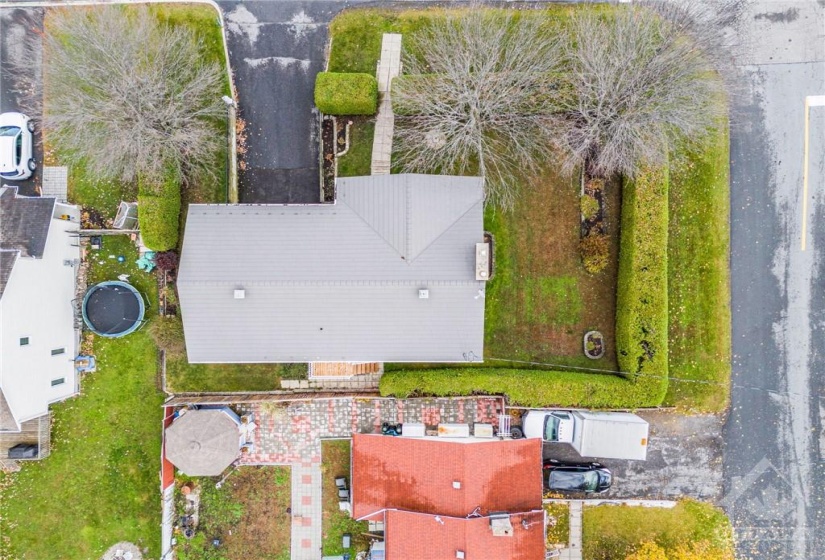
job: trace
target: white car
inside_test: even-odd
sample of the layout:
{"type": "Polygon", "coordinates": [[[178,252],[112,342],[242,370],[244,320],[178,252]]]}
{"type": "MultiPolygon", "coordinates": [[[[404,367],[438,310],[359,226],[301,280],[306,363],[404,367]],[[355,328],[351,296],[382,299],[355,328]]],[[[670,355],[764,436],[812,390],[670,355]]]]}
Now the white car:
{"type": "Polygon", "coordinates": [[[36,168],[36,163],[33,157],[33,134],[34,126],[31,120],[25,115],[14,112],[0,113],[0,179],[15,181],[28,179],[36,168]]]}

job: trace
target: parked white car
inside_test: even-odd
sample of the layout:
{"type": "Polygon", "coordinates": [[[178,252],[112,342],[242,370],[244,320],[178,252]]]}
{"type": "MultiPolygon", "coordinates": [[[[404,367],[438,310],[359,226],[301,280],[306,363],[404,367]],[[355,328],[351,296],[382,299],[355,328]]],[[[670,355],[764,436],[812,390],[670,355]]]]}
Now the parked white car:
{"type": "Polygon", "coordinates": [[[14,112],[0,113],[0,178],[13,181],[24,180],[30,177],[32,173],[36,168],[36,163],[33,157],[33,133],[34,127],[32,122],[25,114],[14,112]]]}

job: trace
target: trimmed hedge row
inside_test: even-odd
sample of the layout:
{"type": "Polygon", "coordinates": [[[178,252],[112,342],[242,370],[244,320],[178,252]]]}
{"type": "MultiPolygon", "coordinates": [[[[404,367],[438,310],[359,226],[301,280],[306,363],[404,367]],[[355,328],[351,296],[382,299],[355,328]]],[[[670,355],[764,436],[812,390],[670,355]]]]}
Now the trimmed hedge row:
{"type": "Polygon", "coordinates": [[[138,218],[142,241],[149,249],[159,252],[175,249],[178,244],[181,206],[181,197],[180,184],[177,174],[171,173],[161,182],[156,184],[148,184],[142,181],[139,184],[138,207],[138,218]]]}
{"type": "Polygon", "coordinates": [[[661,380],[647,378],[647,382],[662,384],[662,398],[667,388],[668,362],[668,186],[669,179],[668,168],[645,169],[633,180],[625,180],[623,188],[619,266],[617,294],[616,334],[617,356],[620,370],[632,376],[642,374],[661,377],[661,380]]]}
{"type": "Polygon", "coordinates": [[[548,406],[627,409],[658,406],[664,397],[665,386],[647,379],[629,380],[618,376],[561,371],[473,367],[420,370],[386,371],[380,381],[380,391],[383,396],[405,397],[425,395],[440,396],[451,396],[481,394],[506,394],[513,405],[532,407],[548,406]]]}
{"type": "Polygon", "coordinates": [[[378,101],[378,86],[376,78],[368,74],[358,73],[340,73],[322,72],[317,75],[314,93],[315,104],[322,113],[333,115],[372,115],[376,113],[378,101]]]}

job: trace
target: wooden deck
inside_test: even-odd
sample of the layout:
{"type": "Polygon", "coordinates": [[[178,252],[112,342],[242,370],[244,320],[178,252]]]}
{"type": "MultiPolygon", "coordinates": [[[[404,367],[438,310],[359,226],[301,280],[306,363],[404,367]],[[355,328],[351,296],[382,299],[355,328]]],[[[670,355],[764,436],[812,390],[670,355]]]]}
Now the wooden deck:
{"type": "Polygon", "coordinates": [[[375,374],[381,372],[381,364],[379,363],[322,362],[310,363],[310,369],[309,378],[323,378],[327,377],[344,378],[360,375],[375,374]]]}
{"type": "Polygon", "coordinates": [[[39,459],[47,457],[50,453],[50,436],[51,416],[48,412],[47,414],[23,423],[20,432],[0,432],[0,458],[5,459],[8,453],[8,449],[20,443],[39,443],[39,459]]]}

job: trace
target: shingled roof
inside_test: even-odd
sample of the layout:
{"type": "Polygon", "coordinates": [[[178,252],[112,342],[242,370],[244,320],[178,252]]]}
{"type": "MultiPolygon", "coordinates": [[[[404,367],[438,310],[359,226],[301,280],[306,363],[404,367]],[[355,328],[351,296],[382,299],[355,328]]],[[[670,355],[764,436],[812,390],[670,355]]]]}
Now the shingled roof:
{"type": "Polygon", "coordinates": [[[338,200],[335,205],[189,205],[178,283],[189,362],[198,363],[345,361],[411,361],[456,362],[479,359],[483,356],[484,283],[475,280],[475,244],[483,241],[483,183],[481,178],[419,175],[388,175],[339,179],[337,183],[338,200]],[[420,298],[420,289],[428,290],[428,298],[420,298]]]}
{"type": "Polygon", "coordinates": [[[353,437],[352,466],[353,513],[355,518],[365,518],[385,509],[394,509],[464,518],[478,507],[484,516],[492,512],[525,512],[541,507],[542,483],[541,441],[537,439],[501,440],[464,442],[446,439],[421,439],[356,433],[353,437]]]}
{"type": "Polygon", "coordinates": [[[25,257],[42,258],[55,204],[55,198],[31,197],[18,196],[16,187],[0,187],[0,296],[1,298],[17,258],[25,257]]]}
{"type": "Polygon", "coordinates": [[[465,560],[544,560],[546,548],[544,529],[544,512],[539,510],[510,515],[512,530],[511,536],[495,536],[491,530],[489,518],[456,518],[390,510],[386,518],[386,560],[455,560],[457,551],[463,551],[465,560]]]}

